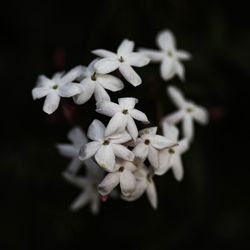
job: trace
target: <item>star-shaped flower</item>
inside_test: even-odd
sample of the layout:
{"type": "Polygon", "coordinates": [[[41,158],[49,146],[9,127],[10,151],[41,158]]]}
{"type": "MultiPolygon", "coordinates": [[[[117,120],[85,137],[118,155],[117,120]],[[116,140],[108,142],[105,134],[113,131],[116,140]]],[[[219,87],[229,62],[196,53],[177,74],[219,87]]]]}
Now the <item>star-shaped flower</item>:
{"type": "Polygon", "coordinates": [[[99,113],[112,117],[109,123],[105,132],[106,136],[110,135],[116,132],[122,131],[126,129],[127,129],[132,138],[135,140],[138,135],[138,132],[137,127],[134,121],[134,119],[141,121],[145,123],[149,123],[149,122],[146,115],[142,112],[134,108],[136,103],[139,101],[135,98],[129,97],[125,97],[127,98],[119,98],[118,100],[118,104],[112,102],[106,101],[99,103],[97,103],[97,107],[96,111],[99,113]]]}
{"type": "Polygon", "coordinates": [[[134,191],[136,187],[136,181],[135,177],[133,173],[137,168],[132,162],[121,160],[117,160],[114,170],[112,173],[107,174],[100,184],[98,186],[99,193],[104,196],[109,194],[119,183],[120,185],[121,191],[124,196],[128,195],[134,191]]]}
{"type": "Polygon", "coordinates": [[[76,104],[82,104],[88,101],[94,93],[94,95],[97,102],[98,102],[106,100],[110,101],[110,98],[108,94],[105,89],[107,89],[114,92],[121,90],[124,86],[121,80],[115,76],[109,75],[100,74],[96,72],[93,66],[99,60],[95,60],[90,63],[88,67],[84,67],[83,72],[81,76],[82,79],[79,85],[81,92],[75,96],[73,98],[76,104]]]}
{"type": "Polygon", "coordinates": [[[36,87],[32,89],[32,96],[34,100],[46,97],[45,100],[43,107],[44,112],[49,113],[47,114],[52,114],[58,107],[60,100],[61,97],[71,97],[79,93],[80,93],[79,83],[74,83],[73,81],[81,75],[83,70],[82,66],[78,66],[70,70],[67,74],[61,73],[57,73],[50,79],[43,75],[39,76],[38,80],[37,85],[36,87]]]}
{"type": "Polygon", "coordinates": [[[90,203],[90,207],[93,214],[97,214],[99,212],[100,206],[100,196],[97,189],[97,186],[103,177],[104,172],[92,161],[92,168],[88,169],[86,177],[83,177],[75,176],[67,172],[63,172],[63,177],[69,182],[72,184],[77,186],[83,190],[82,192],[75,200],[71,205],[70,208],[72,211],[76,211],[83,207],[89,203],[90,203]]]}
{"type": "Polygon", "coordinates": [[[94,66],[96,71],[101,74],[106,74],[118,69],[125,79],[134,86],[139,86],[142,82],[140,77],[134,70],[131,66],[142,67],[148,64],[150,60],[147,56],[140,52],[133,52],[134,46],[134,42],[126,39],[124,39],[118,48],[116,53],[101,49],[94,50],[91,52],[98,56],[103,58],[98,61],[94,66]]]}
{"type": "Polygon", "coordinates": [[[194,129],[193,120],[197,121],[199,123],[204,125],[208,123],[208,113],[205,108],[202,107],[197,105],[190,101],[185,100],[185,99],[181,91],[175,87],[171,86],[167,89],[169,95],[173,102],[179,109],[179,110],[165,117],[163,120],[171,124],[175,124],[181,121],[182,121],[183,131],[184,137],[192,141],[194,133],[194,129]]]}
{"type": "Polygon", "coordinates": [[[192,57],[191,56],[188,52],[181,50],[177,50],[176,47],[176,43],[175,38],[171,31],[167,30],[164,30],[158,34],[156,40],[157,44],[160,49],[160,51],[149,49],[141,49],[140,51],[144,53],[149,57],[152,62],[159,62],[161,63],[160,70],[161,75],[164,80],[168,80],[174,77],[175,73],[179,76],[181,80],[184,80],[185,71],[183,66],[181,62],[181,60],[188,60],[192,57]]]}
{"type": "Polygon", "coordinates": [[[163,128],[163,134],[168,138],[170,138],[175,141],[178,141],[178,144],[176,146],[166,149],[161,150],[159,154],[159,167],[155,172],[155,174],[159,175],[163,175],[165,173],[171,168],[172,168],[174,176],[178,181],[182,180],[184,171],[183,170],[181,155],[187,151],[189,147],[189,141],[185,138],[179,141],[178,140],[179,130],[173,125],[169,124],[165,122],[162,124],[163,128]]]}
{"type": "Polygon", "coordinates": [[[152,127],[141,130],[139,133],[139,138],[137,138],[135,147],[133,150],[133,152],[135,156],[135,162],[144,162],[147,158],[154,169],[158,169],[159,167],[159,150],[163,150],[162,149],[171,147],[177,144],[177,142],[169,139],[163,136],[159,135],[156,134],[157,130],[157,127],[152,127]]]}
{"type": "Polygon", "coordinates": [[[157,209],[158,203],[157,195],[157,191],[153,180],[153,174],[151,173],[149,169],[144,166],[144,167],[139,169],[135,172],[134,173],[136,180],[136,186],[134,192],[133,192],[126,196],[122,195],[122,199],[123,199],[127,201],[133,201],[138,199],[139,198],[146,192],[148,199],[151,205],[154,209],[157,209]]]}
{"type": "Polygon", "coordinates": [[[131,140],[131,136],[125,131],[108,136],[105,136],[105,128],[102,122],[98,120],[94,120],[89,127],[87,135],[92,141],[81,147],[79,156],[80,160],[84,160],[88,159],[93,156],[94,156],[97,163],[107,171],[113,171],[115,166],[115,156],[125,160],[133,161],[134,155],[131,151],[121,144],[127,142],[131,140]]]}

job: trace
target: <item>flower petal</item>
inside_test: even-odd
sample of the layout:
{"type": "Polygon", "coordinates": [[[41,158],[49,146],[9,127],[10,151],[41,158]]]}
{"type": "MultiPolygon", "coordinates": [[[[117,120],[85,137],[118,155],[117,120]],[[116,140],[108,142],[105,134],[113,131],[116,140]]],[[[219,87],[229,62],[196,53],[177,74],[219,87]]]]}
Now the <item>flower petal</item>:
{"type": "Polygon", "coordinates": [[[150,181],[147,187],[146,192],[148,199],[151,205],[154,209],[157,209],[158,204],[157,193],[155,185],[153,181],[150,181]]]}
{"type": "Polygon", "coordinates": [[[47,87],[36,87],[32,89],[32,94],[33,100],[42,98],[48,95],[51,91],[51,89],[47,87]]]}
{"type": "Polygon", "coordinates": [[[94,67],[97,73],[104,74],[110,73],[111,72],[115,70],[119,67],[120,63],[119,63],[118,59],[114,58],[103,58],[105,59],[101,59],[95,63],[94,67]]]}
{"type": "Polygon", "coordinates": [[[126,62],[127,63],[132,66],[138,67],[142,67],[148,64],[150,61],[149,57],[147,57],[144,53],[138,52],[132,52],[134,53],[129,53],[129,54],[124,56],[124,58],[126,62]]]}
{"type": "Polygon", "coordinates": [[[136,139],[138,136],[138,130],[136,125],[132,117],[131,116],[127,116],[127,129],[133,140],[137,140],[136,139]]]}
{"type": "Polygon", "coordinates": [[[94,92],[95,88],[95,84],[93,84],[89,78],[86,78],[82,80],[82,81],[79,85],[81,88],[81,93],[73,97],[74,102],[79,105],[80,105],[86,102],[90,99],[94,92]]]}
{"type": "Polygon", "coordinates": [[[60,84],[65,85],[63,84],[69,83],[73,81],[80,76],[83,72],[83,68],[80,64],[79,66],[77,66],[72,69],[66,74],[61,78],[60,83],[60,84]]]}
{"type": "Polygon", "coordinates": [[[164,137],[165,137],[173,141],[177,141],[178,139],[179,131],[177,127],[176,126],[169,123],[165,121],[165,122],[162,123],[163,133],[164,137]]]}
{"type": "Polygon", "coordinates": [[[90,200],[91,194],[89,190],[88,189],[86,190],[77,197],[70,206],[70,210],[75,211],[76,211],[85,206],[90,200]]]}
{"type": "Polygon", "coordinates": [[[106,101],[110,101],[110,98],[107,92],[100,84],[96,84],[94,93],[95,97],[95,100],[98,102],[106,101]]]}
{"type": "Polygon", "coordinates": [[[129,161],[133,161],[134,159],[134,153],[132,152],[124,146],[119,144],[114,144],[110,145],[112,146],[114,154],[118,157],[125,160],[129,161]]]}
{"type": "Polygon", "coordinates": [[[164,30],[160,32],[157,36],[156,40],[157,44],[159,47],[161,49],[165,51],[169,49],[174,49],[176,45],[175,39],[173,33],[171,31],[167,30],[164,30]]]}
{"type": "Polygon", "coordinates": [[[96,103],[96,112],[100,113],[104,115],[109,116],[111,117],[115,115],[116,113],[121,111],[121,107],[117,104],[109,101],[101,101],[103,102],[96,103]]]}
{"type": "Polygon", "coordinates": [[[136,185],[136,180],[133,174],[129,170],[125,169],[124,169],[122,173],[120,175],[120,183],[121,191],[124,196],[128,196],[130,194],[134,191],[135,191],[136,185]]]}
{"type": "Polygon", "coordinates": [[[76,174],[79,170],[82,165],[82,162],[77,158],[79,157],[75,158],[74,158],[67,167],[67,172],[68,172],[73,175],[77,175],[76,174]]]}
{"type": "Polygon", "coordinates": [[[193,121],[191,116],[188,114],[187,113],[184,117],[182,126],[183,130],[184,137],[185,137],[191,141],[192,141],[194,133],[193,121]]]}
{"type": "Polygon", "coordinates": [[[169,147],[171,147],[177,144],[177,141],[173,141],[163,136],[159,135],[155,135],[150,141],[152,146],[157,149],[163,149],[169,147]]]}
{"type": "Polygon", "coordinates": [[[159,62],[163,60],[164,56],[163,52],[155,50],[149,49],[140,48],[142,49],[138,50],[142,53],[143,53],[150,58],[150,62],[159,62]]]}
{"type": "Polygon", "coordinates": [[[56,146],[60,154],[66,157],[71,158],[77,157],[79,152],[77,150],[73,145],[69,144],[57,144],[56,146]]]}
{"type": "Polygon", "coordinates": [[[172,113],[168,115],[163,118],[162,122],[165,123],[165,122],[171,124],[175,124],[179,122],[184,118],[185,114],[186,113],[182,110],[178,110],[178,111],[172,113]]]}
{"type": "Polygon", "coordinates": [[[90,207],[91,205],[90,209],[91,207],[91,212],[95,215],[97,215],[99,213],[100,207],[100,198],[98,193],[93,193],[91,198],[91,202],[90,207]]]}
{"type": "Polygon", "coordinates": [[[132,52],[134,48],[134,42],[130,40],[126,39],[125,38],[119,46],[117,50],[117,54],[120,56],[122,56],[132,52]]]}
{"type": "Polygon", "coordinates": [[[185,60],[190,60],[192,56],[189,52],[181,50],[177,50],[179,51],[176,51],[177,58],[184,61],[185,60]]]}
{"type": "Polygon", "coordinates": [[[116,54],[110,51],[102,49],[95,49],[97,50],[92,50],[91,52],[96,55],[100,57],[107,57],[116,58],[117,56],[116,54]]]}
{"type": "Polygon", "coordinates": [[[129,97],[125,97],[123,98],[119,98],[118,101],[119,105],[124,109],[129,109],[127,110],[133,109],[136,104],[137,102],[138,104],[138,100],[137,98],[129,97]]]}
{"type": "Polygon", "coordinates": [[[144,123],[149,123],[149,121],[146,115],[142,112],[136,109],[134,109],[129,112],[131,116],[135,119],[144,123]]]}
{"type": "Polygon", "coordinates": [[[189,148],[189,140],[186,138],[183,139],[178,142],[179,146],[178,144],[178,150],[180,154],[185,153],[189,148]]]}
{"type": "Polygon", "coordinates": [[[208,113],[206,109],[200,106],[196,106],[193,112],[192,113],[193,118],[198,122],[205,125],[206,124],[208,123],[209,117],[208,113]]]}
{"type": "Polygon", "coordinates": [[[80,88],[79,84],[75,83],[67,83],[59,87],[58,91],[61,97],[71,97],[80,93],[81,91],[81,86],[80,88]]]}
{"type": "Polygon", "coordinates": [[[180,62],[176,61],[175,64],[175,66],[174,66],[176,70],[176,74],[179,76],[180,80],[184,81],[185,79],[185,69],[184,67],[180,62]]]}
{"type": "Polygon", "coordinates": [[[137,144],[135,148],[131,151],[134,153],[135,157],[135,161],[136,163],[140,162],[144,162],[147,157],[149,152],[149,148],[146,144],[142,143],[138,143],[140,144],[137,144]]]}
{"type": "Polygon", "coordinates": [[[82,147],[82,145],[87,143],[87,138],[85,134],[80,127],[76,126],[77,127],[72,128],[69,132],[67,136],[68,138],[73,144],[76,148],[80,148],[81,145],[82,147]]]}
{"type": "Polygon", "coordinates": [[[179,157],[181,156],[177,157],[176,156],[175,161],[172,167],[173,173],[175,177],[175,178],[177,181],[181,181],[182,180],[184,175],[184,171],[181,158],[179,157]]]}
{"type": "Polygon", "coordinates": [[[109,145],[102,145],[95,155],[95,159],[99,166],[103,168],[108,171],[113,171],[113,170],[115,166],[115,156],[113,150],[113,148],[109,145]]]}
{"type": "Polygon", "coordinates": [[[122,112],[117,112],[111,119],[108,124],[105,131],[105,135],[106,137],[112,135],[112,134],[122,132],[124,130],[125,130],[127,123],[127,116],[121,113],[122,112]]]}
{"type": "Polygon", "coordinates": [[[46,96],[43,107],[43,111],[47,113],[47,114],[51,114],[58,108],[60,100],[60,96],[54,91],[52,92],[51,92],[46,96]]]}
{"type": "Polygon", "coordinates": [[[104,126],[102,122],[96,119],[90,124],[90,125],[88,129],[87,136],[91,139],[95,141],[100,141],[104,139],[105,126],[104,126]]]}
{"type": "Polygon", "coordinates": [[[170,57],[164,57],[163,61],[161,62],[160,69],[161,77],[165,80],[170,80],[168,79],[172,78],[173,74],[172,74],[174,63],[172,58],[170,57]]]}
{"type": "Polygon", "coordinates": [[[118,172],[114,172],[116,173],[111,173],[107,174],[100,184],[98,186],[98,190],[101,195],[107,195],[119,184],[120,180],[120,173],[118,172]]]}
{"type": "Polygon", "coordinates": [[[177,88],[173,86],[169,86],[167,89],[167,91],[169,95],[169,96],[173,102],[178,108],[182,108],[185,107],[186,103],[186,101],[181,91],[177,88]]]}
{"type": "Polygon", "coordinates": [[[134,86],[136,87],[137,86],[141,84],[142,82],[142,81],[139,75],[135,72],[131,66],[125,63],[122,63],[119,68],[119,70],[125,79],[134,86]]]}
{"type": "Polygon", "coordinates": [[[98,83],[100,84],[106,89],[110,90],[114,92],[118,91],[124,88],[124,85],[122,81],[118,78],[111,75],[101,75],[99,76],[98,77],[98,83]]]}
{"type": "Polygon", "coordinates": [[[128,131],[122,131],[121,133],[113,134],[108,138],[113,141],[111,142],[115,144],[120,144],[125,143],[131,140],[132,139],[130,135],[126,132],[128,131]]]}
{"type": "Polygon", "coordinates": [[[164,149],[159,152],[159,165],[158,169],[155,169],[155,174],[158,175],[162,175],[166,173],[171,167],[171,166],[173,155],[169,153],[169,149],[164,149]]]}
{"type": "Polygon", "coordinates": [[[80,148],[79,157],[79,159],[83,161],[93,156],[97,151],[100,147],[101,146],[99,142],[93,141],[94,142],[90,142],[84,145],[80,148]]]}
{"type": "Polygon", "coordinates": [[[148,155],[148,159],[150,163],[154,169],[158,169],[159,167],[159,151],[157,150],[151,146],[150,145],[148,155]]]}

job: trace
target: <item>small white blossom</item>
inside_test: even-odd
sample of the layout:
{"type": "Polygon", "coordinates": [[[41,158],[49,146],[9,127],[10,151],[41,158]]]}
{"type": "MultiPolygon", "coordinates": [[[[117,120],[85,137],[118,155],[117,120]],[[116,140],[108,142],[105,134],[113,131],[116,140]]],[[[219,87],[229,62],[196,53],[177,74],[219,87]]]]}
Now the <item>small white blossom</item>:
{"type": "Polygon", "coordinates": [[[159,167],[155,172],[155,174],[159,175],[163,175],[165,173],[171,168],[172,168],[174,176],[178,181],[182,180],[184,172],[182,162],[181,155],[187,151],[189,147],[189,141],[185,138],[179,141],[178,140],[179,130],[173,125],[169,124],[165,122],[162,124],[163,128],[163,135],[175,141],[178,141],[177,145],[173,147],[166,149],[161,150],[159,154],[159,167]]]}
{"type": "Polygon", "coordinates": [[[136,145],[134,149],[133,148],[133,152],[135,156],[135,162],[144,162],[147,158],[154,169],[158,169],[159,167],[159,150],[160,150],[174,146],[178,142],[169,139],[163,136],[159,135],[156,134],[157,130],[157,127],[151,127],[142,130],[139,132],[139,136],[136,141],[136,145]]]}
{"type": "Polygon", "coordinates": [[[82,70],[83,70],[82,66],[78,66],[70,70],[67,74],[61,73],[57,73],[50,79],[43,75],[39,76],[36,87],[32,89],[32,96],[34,100],[46,97],[44,103],[43,107],[43,111],[51,115],[58,107],[61,97],[71,97],[81,92],[78,83],[74,83],[73,81],[82,74],[82,70]]]}
{"type": "Polygon", "coordinates": [[[134,174],[136,178],[136,186],[134,192],[133,192],[126,196],[122,195],[122,199],[126,200],[127,201],[134,201],[141,197],[144,193],[145,191],[151,206],[155,209],[157,209],[158,203],[157,195],[157,191],[153,180],[153,175],[150,171],[149,169],[144,166],[144,167],[137,170],[134,174]]]}
{"type": "Polygon", "coordinates": [[[142,82],[140,77],[134,70],[131,66],[142,67],[148,64],[150,60],[147,56],[142,53],[138,52],[133,52],[134,46],[134,42],[126,39],[124,39],[118,48],[116,53],[101,49],[94,50],[91,52],[98,56],[103,58],[98,61],[94,66],[97,72],[101,74],[106,74],[118,69],[125,79],[134,86],[139,86],[142,82]]]}
{"type": "Polygon", "coordinates": [[[124,196],[128,195],[134,191],[136,186],[136,181],[135,177],[133,173],[137,168],[132,162],[121,160],[117,160],[114,170],[112,173],[107,174],[100,184],[98,186],[99,193],[102,195],[108,195],[119,183],[120,185],[121,191],[124,196]]]}
{"type": "Polygon", "coordinates": [[[83,190],[81,193],[75,200],[71,205],[70,208],[72,211],[76,211],[83,207],[89,203],[90,203],[90,207],[93,214],[97,214],[99,212],[100,206],[100,196],[97,189],[97,186],[103,177],[103,172],[92,160],[92,166],[88,169],[86,177],[81,177],[75,176],[66,172],[63,173],[63,177],[69,182],[74,185],[77,186],[83,190]]]}
{"type": "Polygon", "coordinates": [[[121,144],[127,142],[131,140],[131,136],[125,131],[108,136],[105,136],[105,128],[102,122],[98,120],[94,120],[89,127],[87,135],[92,141],[81,147],[79,156],[80,160],[84,160],[88,159],[93,156],[94,156],[97,163],[103,168],[108,171],[113,171],[115,166],[115,156],[125,160],[133,161],[134,155],[131,151],[121,144]]]}
{"type": "Polygon", "coordinates": [[[152,62],[159,62],[161,63],[160,70],[161,75],[164,80],[168,80],[172,78],[176,74],[179,76],[181,80],[185,80],[184,79],[185,72],[184,67],[180,61],[183,60],[188,60],[192,57],[191,56],[188,52],[181,50],[177,50],[176,47],[176,43],[175,38],[171,31],[167,30],[164,30],[158,34],[156,40],[157,44],[160,49],[160,51],[149,49],[141,49],[140,51],[144,53],[149,57],[152,62]]]}
{"type": "Polygon", "coordinates": [[[93,66],[99,60],[95,60],[90,63],[88,67],[84,67],[83,72],[81,76],[82,79],[79,85],[81,92],[75,96],[73,98],[76,104],[82,104],[88,101],[94,93],[94,95],[97,102],[98,102],[106,100],[110,100],[110,98],[108,94],[105,89],[115,92],[121,90],[124,86],[121,80],[118,78],[114,76],[110,75],[106,75],[100,74],[96,72],[93,66]]]}
{"type": "Polygon", "coordinates": [[[181,121],[183,122],[182,124],[184,137],[185,137],[190,140],[193,140],[194,130],[193,120],[197,121],[199,123],[204,125],[208,123],[208,113],[205,108],[201,107],[190,101],[185,100],[185,99],[181,91],[175,87],[171,86],[167,89],[169,95],[173,102],[179,109],[179,110],[165,117],[163,120],[171,124],[175,124],[181,121]]]}
{"type": "Polygon", "coordinates": [[[118,100],[118,104],[112,102],[106,101],[99,103],[97,103],[97,107],[96,111],[99,113],[112,117],[109,123],[105,132],[106,136],[110,135],[116,132],[122,131],[126,129],[134,140],[135,140],[138,135],[138,130],[136,125],[133,119],[141,121],[145,123],[149,123],[149,122],[146,115],[142,112],[134,108],[135,104],[139,101],[136,98],[128,97],[125,98],[119,98],[118,100]]]}

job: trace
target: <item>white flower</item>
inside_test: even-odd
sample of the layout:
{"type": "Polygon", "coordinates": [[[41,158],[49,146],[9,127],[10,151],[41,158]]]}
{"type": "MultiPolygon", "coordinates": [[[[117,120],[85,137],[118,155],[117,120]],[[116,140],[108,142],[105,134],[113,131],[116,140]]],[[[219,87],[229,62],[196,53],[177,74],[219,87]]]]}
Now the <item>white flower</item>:
{"type": "Polygon", "coordinates": [[[94,120],[89,127],[87,135],[92,141],[81,147],[79,156],[80,160],[84,160],[88,159],[93,156],[94,156],[97,163],[103,168],[108,171],[113,171],[115,166],[115,156],[132,162],[134,158],[134,154],[124,146],[120,144],[130,141],[131,137],[126,131],[108,136],[105,136],[105,128],[103,124],[98,120],[94,120]]]}
{"type": "Polygon", "coordinates": [[[72,184],[77,186],[83,190],[82,192],[75,200],[71,205],[70,208],[73,211],[79,210],[81,208],[90,203],[90,207],[93,214],[97,214],[99,212],[100,204],[100,196],[97,190],[97,186],[100,181],[103,177],[103,171],[92,161],[93,166],[92,167],[93,171],[89,170],[86,177],[81,177],[75,176],[66,172],[63,173],[63,177],[69,182],[72,184]]]}
{"type": "Polygon", "coordinates": [[[157,193],[155,185],[153,179],[153,175],[144,165],[144,167],[137,170],[134,174],[136,178],[136,186],[134,192],[133,192],[126,196],[122,195],[122,199],[123,199],[127,201],[133,201],[138,199],[139,198],[146,192],[148,199],[151,205],[154,209],[157,209],[158,204],[157,193]]]}
{"type": "Polygon", "coordinates": [[[93,65],[99,60],[95,60],[90,63],[88,67],[85,67],[81,76],[82,79],[79,85],[81,92],[75,96],[73,98],[76,104],[82,104],[88,101],[94,93],[95,98],[97,102],[105,100],[110,100],[110,98],[108,94],[105,89],[107,89],[114,92],[117,91],[121,90],[124,86],[121,80],[118,78],[111,75],[106,75],[100,74],[95,71],[93,65]]]}
{"type": "Polygon", "coordinates": [[[133,152],[135,156],[135,162],[144,162],[146,158],[147,158],[154,169],[158,169],[159,165],[159,150],[160,150],[174,146],[177,142],[169,139],[163,136],[159,135],[156,134],[157,130],[157,127],[151,127],[141,130],[139,133],[139,138],[137,138],[135,147],[133,150],[133,152]]]}
{"type": "Polygon", "coordinates": [[[159,175],[163,175],[165,173],[171,168],[172,168],[174,176],[178,181],[182,180],[184,171],[183,170],[181,155],[187,151],[189,147],[189,141],[185,138],[179,141],[178,140],[179,130],[173,125],[169,124],[165,122],[162,124],[163,128],[163,134],[168,138],[170,138],[175,141],[178,141],[178,144],[176,146],[166,149],[161,150],[159,154],[159,167],[155,172],[155,174],[159,175]]]}
{"type": "Polygon", "coordinates": [[[135,104],[139,101],[136,98],[128,97],[124,98],[119,98],[118,100],[118,104],[112,102],[106,101],[99,103],[97,103],[97,107],[96,111],[99,113],[112,117],[109,123],[105,132],[106,136],[110,135],[116,132],[122,131],[126,129],[127,129],[133,139],[135,140],[138,135],[138,132],[137,127],[134,121],[134,119],[141,121],[145,123],[149,123],[148,119],[144,113],[134,108],[135,104]]]}
{"type": "Polygon", "coordinates": [[[121,160],[117,160],[114,170],[112,173],[107,174],[100,184],[98,186],[99,193],[104,196],[104,195],[108,195],[119,183],[120,185],[121,191],[124,196],[128,195],[134,191],[136,186],[136,181],[135,177],[133,173],[137,168],[132,162],[121,160]]]}
{"type": "Polygon", "coordinates": [[[138,52],[133,52],[134,46],[134,42],[126,39],[124,39],[118,48],[116,53],[101,49],[95,50],[91,52],[100,57],[103,57],[103,59],[100,59],[94,66],[97,72],[101,74],[106,74],[118,69],[125,79],[134,86],[140,85],[142,81],[140,77],[134,70],[131,66],[142,67],[148,64],[150,60],[147,56],[142,53],[138,52]]]}
{"type": "Polygon", "coordinates": [[[175,124],[181,121],[183,121],[182,125],[183,127],[183,131],[184,137],[192,141],[194,133],[194,129],[193,120],[197,121],[199,123],[204,125],[208,123],[208,113],[205,108],[202,107],[197,105],[190,101],[185,100],[185,99],[181,91],[176,88],[176,87],[171,86],[167,89],[169,95],[173,102],[179,109],[179,110],[165,117],[163,121],[165,121],[171,124],[175,124]]]}
{"type": "Polygon", "coordinates": [[[71,97],[79,93],[80,93],[79,83],[74,83],[73,81],[82,74],[82,70],[83,70],[82,66],[78,66],[70,70],[67,74],[61,73],[57,73],[50,79],[43,75],[39,76],[38,80],[37,85],[36,87],[32,89],[32,96],[34,100],[42,98],[46,96],[43,108],[44,112],[49,113],[47,114],[52,114],[58,107],[60,100],[61,97],[71,97]]]}
{"type": "Polygon", "coordinates": [[[176,47],[176,42],[174,36],[171,31],[167,30],[164,30],[158,34],[156,40],[157,44],[160,49],[160,51],[148,49],[141,49],[140,51],[144,53],[149,57],[152,62],[161,62],[160,71],[161,75],[164,80],[168,80],[172,78],[176,73],[180,78],[182,80],[184,80],[185,71],[183,66],[181,62],[179,61],[184,60],[188,60],[192,57],[191,56],[188,52],[181,50],[177,50],[176,47]]]}
{"type": "MultiPolygon", "coordinates": [[[[74,128],[70,130],[68,134],[68,139],[73,143],[71,144],[57,144],[56,146],[60,153],[60,154],[64,156],[72,159],[67,169],[68,172],[74,175],[75,174],[76,174],[83,162],[79,160],[79,151],[82,145],[84,145],[87,143],[87,139],[81,128],[77,127],[74,127],[74,128]]],[[[87,164],[89,163],[86,160],[87,164]]]]}

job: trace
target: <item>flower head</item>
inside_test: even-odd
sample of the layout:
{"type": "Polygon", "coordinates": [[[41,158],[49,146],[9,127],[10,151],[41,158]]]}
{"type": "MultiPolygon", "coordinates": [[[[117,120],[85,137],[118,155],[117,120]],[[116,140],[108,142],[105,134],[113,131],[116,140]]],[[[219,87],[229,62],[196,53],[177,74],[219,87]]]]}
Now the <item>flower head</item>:
{"type": "Polygon", "coordinates": [[[175,38],[171,31],[167,30],[163,30],[157,35],[156,42],[158,46],[160,49],[160,51],[149,49],[141,49],[140,51],[144,53],[149,57],[152,62],[159,62],[161,63],[160,70],[161,75],[164,80],[168,80],[172,78],[176,73],[180,78],[180,79],[184,80],[185,71],[183,66],[181,62],[181,60],[188,60],[192,57],[191,56],[188,52],[181,50],[177,50],[176,47],[176,43],[175,38]]]}
{"type": "Polygon", "coordinates": [[[94,95],[97,102],[98,102],[106,100],[110,100],[110,98],[107,92],[106,93],[106,89],[114,92],[117,91],[121,90],[124,86],[121,80],[118,78],[114,76],[110,75],[106,75],[97,73],[94,68],[94,64],[99,60],[95,60],[90,63],[88,67],[84,67],[81,77],[81,81],[79,85],[80,89],[80,93],[73,97],[74,101],[78,104],[82,104],[88,101],[94,93],[94,95]]]}
{"type": "Polygon", "coordinates": [[[108,136],[105,136],[105,128],[102,122],[98,120],[94,120],[89,127],[87,135],[92,141],[81,147],[79,155],[80,160],[84,160],[88,159],[93,156],[94,156],[97,163],[103,168],[108,171],[113,171],[115,167],[115,158],[118,157],[125,160],[133,161],[135,155],[121,143],[127,143],[130,139],[131,141],[131,136],[125,131],[108,136]]]}
{"type": "Polygon", "coordinates": [[[98,56],[103,58],[95,63],[94,67],[97,72],[101,74],[106,74],[118,69],[125,79],[134,86],[140,85],[142,81],[140,77],[134,70],[131,66],[139,67],[143,67],[149,63],[149,58],[142,53],[138,52],[133,52],[134,46],[134,42],[126,39],[124,39],[118,48],[116,53],[101,49],[94,50],[91,52],[98,56]]]}
{"type": "Polygon", "coordinates": [[[118,100],[118,104],[109,101],[105,101],[100,103],[97,103],[97,107],[96,111],[99,113],[112,117],[109,123],[105,132],[106,136],[110,135],[116,132],[122,131],[126,129],[134,140],[135,140],[138,135],[138,132],[137,127],[133,119],[141,121],[145,123],[149,123],[149,122],[146,115],[142,112],[134,108],[136,103],[139,101],[135,98],[129,97],[125,97],[127,98],[119,98],[118,100]]]}
{"type": "Polygon", "coordinates": [[[37,85],[36,87],[32,89],[32,96],[34,100],[46,97],[45,100],[43,107],[44,112],[49,113],[47,114],[52,114],[58,107],[60,100],[61,97],[71,97],[79,93],[80,93],[80,91],[79,84],[73,82],[74,80],[82,74],[82,70],[83,70],[82,66],[78,66],[70,70],[67,74],[61,73],[57,73],[50,79],[43,75],[39,76],[38,80],[37,85]]]}
{"type": "Polygon", "coordinates": [[[175,124],[181,121],[182,121],[184,138],[185,137],[190,140],[194,139],[193,138],[194,132],[193,120],[194,120],[201,124],[207,124],[208,122],[208,113],[205,108],[201,107],[190,101],[185,100],[185,99],[181,91],[175,87],[171,86],[167,89],[170,97],[174,103],[179,109],[179,110],[165,117],[164,120],[165,121],[171,124],[175,124]]]}

